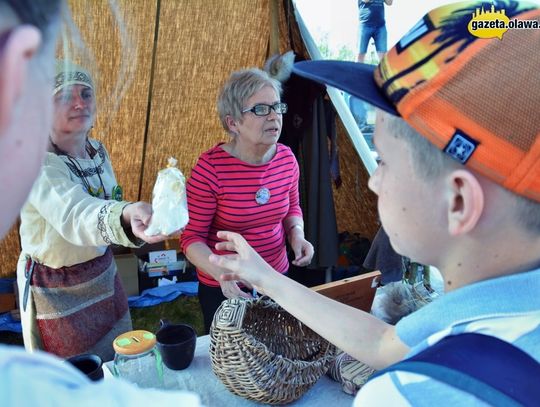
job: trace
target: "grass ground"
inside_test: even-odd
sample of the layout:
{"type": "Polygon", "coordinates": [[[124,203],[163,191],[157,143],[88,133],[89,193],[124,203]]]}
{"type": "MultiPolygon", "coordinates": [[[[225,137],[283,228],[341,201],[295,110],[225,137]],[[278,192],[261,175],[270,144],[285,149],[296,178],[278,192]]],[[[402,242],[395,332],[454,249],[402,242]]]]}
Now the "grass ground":
{"type": "MultiPolygon", "coordinates": [[[[160,319],[166,319],[173,323],[182,323],[190,325],[194,328],[198,336],[203,335],[204,329],[203,319],[197,296],[190,297],[182,295],[175,300],[170,302],[160,304],[152,307],[138,308],[131,308],[130,310],[133,323],[133,328],[147,330],[155,333],[159,328],[159,323],[160,319]]],[[[0,343],[16,345],[23,345],[22,334],[0,331],[0,343]]]]}
{"type": "Polygon", "coordinates": [[[204,335],[204,323],[197,296],[180,296],[176,300],[151,307],[141,308],[130,308],[134,329],[143,329],[155,333],[159,327],[159,323],[160,319],[166,319],[171,323],[182,323],[190,325],[194,328],[198,336],[204,335]]]}

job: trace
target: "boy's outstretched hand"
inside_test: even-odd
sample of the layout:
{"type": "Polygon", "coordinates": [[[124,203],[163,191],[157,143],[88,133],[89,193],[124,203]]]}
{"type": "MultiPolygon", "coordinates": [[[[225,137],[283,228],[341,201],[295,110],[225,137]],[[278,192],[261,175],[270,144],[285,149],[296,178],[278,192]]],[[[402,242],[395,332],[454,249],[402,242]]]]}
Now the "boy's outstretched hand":
{"type": "Polygon", "coordinates": [[[220,276],[223,281],[240,281],[254,288],[259,292],[264,294],[264,280],[269,276],[275,275],[276,271],[262,259],[260,255],[252,248],[240,234],[226,231],[219,231],[216,236],[225,241],[216,243],[215,248],[221,251],[227,251],[236,252],[232,254],[220,255],[213,254],[209,256],[209,260],[212,264],[228,270],[220,276]]]}

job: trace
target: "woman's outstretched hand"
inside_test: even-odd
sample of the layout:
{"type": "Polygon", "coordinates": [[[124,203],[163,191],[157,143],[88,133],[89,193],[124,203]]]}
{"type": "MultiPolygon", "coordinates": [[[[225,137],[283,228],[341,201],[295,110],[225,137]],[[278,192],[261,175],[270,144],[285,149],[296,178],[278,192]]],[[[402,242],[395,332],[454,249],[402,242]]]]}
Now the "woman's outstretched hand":
{"type": "Polygon", "coordinates": [[[217,237],[225,241],[216,243],[215,248],[220,251],[230,251],[235,253],[230,254],[220,255],[213,254],[209,256],[209,261],[213,264],[227,270],[221,276],[221,280],[226,281],[240,281],[251,287],[255,288],[259,292],[264,294],[264,282],[266,277],[277,272],[269,265],[261,257],[246,241],[240,234],[226,231],[221,231],[217,233],[217,237]]]}
{"type": "Polygon", "coordinates": [[[146,202],[139,201],[126,205],[122,212],[123,223],[130,226],[134,236],[150,244],[159,242],[180,236],[182,231],[180,230],[170,235],[163,235],[147,236],[144,232],[149,225],[152,217],[152,205],[146,202]]]}

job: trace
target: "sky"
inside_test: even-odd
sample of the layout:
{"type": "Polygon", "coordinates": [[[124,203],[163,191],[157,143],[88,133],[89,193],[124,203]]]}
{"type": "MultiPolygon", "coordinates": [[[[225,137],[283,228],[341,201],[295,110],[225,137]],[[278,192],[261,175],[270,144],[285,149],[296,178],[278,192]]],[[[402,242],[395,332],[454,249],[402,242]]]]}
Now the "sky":
{"type": "MultiPolygon", "coordinates": [[[[357,49],[358,17],[357,0],[295,0],[296,5],[315,41],[325,32],[329,33],[328,39],[330,48],[339,49],[343,44],[356,51],[357,49]]],[[[456,2],[447,0],[400,0],[394,0],[392,6],[386,7],[386,17],[388,36],[388,47],[393,46],[398,40],[403,35],[428,11],[438,6],[456,2]]],[[[535,3],[540,3],[540,0],[528,0],[535,3]]]]}

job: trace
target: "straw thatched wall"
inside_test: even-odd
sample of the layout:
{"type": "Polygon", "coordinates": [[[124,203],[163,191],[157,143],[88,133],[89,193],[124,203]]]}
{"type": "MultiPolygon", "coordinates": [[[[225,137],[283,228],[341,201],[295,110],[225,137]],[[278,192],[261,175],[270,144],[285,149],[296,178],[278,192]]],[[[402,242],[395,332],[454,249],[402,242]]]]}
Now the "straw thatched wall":
{"type": "Polygon", "coordinates": [[[355,149],[340,119],[336,121],[337,127],[338,142],[340,165],[340,172],[343,183],[339,189],[334,188],[334,203],[335,201],[338,230],[342,231],[346,230],[359,233],[363,236],[367,237],[371,240],[376,233],[380,225],[378,218],[377,210],[376,195],[366,187],[369,177],[367,171],[359,158],[355,149]]]}
{"type": "MultiPolygon", "coordinates": [[[[181,169],[187,177],[199,154],[227,136],[219,123],[215,102],[220,85],[231,72],[243,67],[262,66],[268,55],[277,51],[284,52],[292,48],[298,53],[304,52],[290,8],[290,1],[265,0],[249,1],[208,0],[204,1],[180,0],[118,0],[117,5],[132,43],[126,54],[122,55],[119,29],[114,23],[113,11],[106,0],[84,1],[70,0],[74,20],[93,55],[93,70],[98,83],[98,118],[92,136],[103,141],[109,150],[119,183],[124,187],[125,198],[129,200],[149,200],[157,171],[165,165],[167,157],[176,156],[181,169]],[[115,111],[114,106],[118,98],[113,94],[123,60],[133,81],[115,111]]],[[[338,135],[343,186],[334,192],[339,229],[359,232],[369,237],[373,236],[377,227],[373,195],[366,190],[367,175],[342,127],[338,127],[338,135]]],[[[0,245],[0,275],[14,275],[20,245],[16,226],[0,245]]]]}

